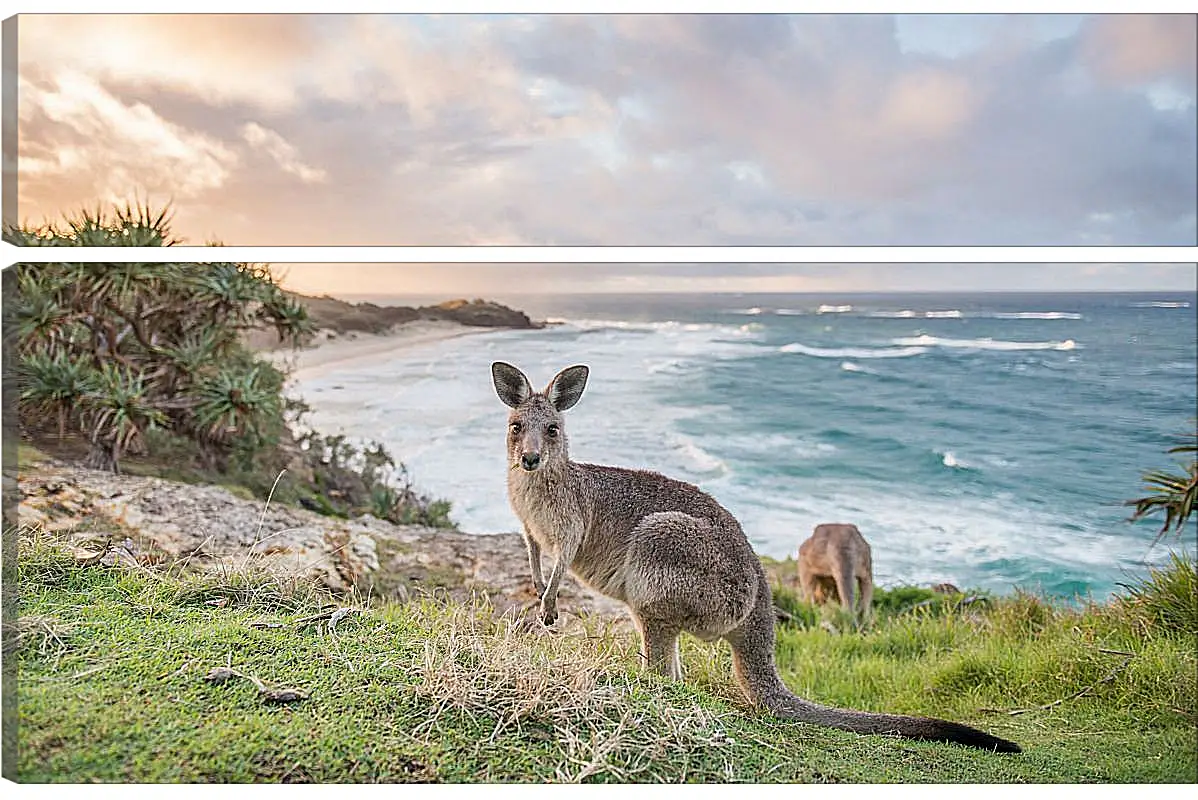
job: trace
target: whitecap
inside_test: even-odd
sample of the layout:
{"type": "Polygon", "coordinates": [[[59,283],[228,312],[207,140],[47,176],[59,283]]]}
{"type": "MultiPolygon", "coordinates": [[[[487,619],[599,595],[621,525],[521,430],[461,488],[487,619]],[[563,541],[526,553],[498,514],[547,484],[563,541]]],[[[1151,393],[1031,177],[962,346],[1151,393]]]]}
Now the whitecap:
{"type": "Polygon", "coordinates": [[[819,348],[807,346],[801,343],[795,342],[779,347],[779,352],[806,355],[821,358],[855,358],[864,359],[909,357],[918,355],[927,352],[927,347],[917,346],[893,348],[819,348]]]}
{"type": "Polygon", "coordinates": [[[846,313],[852,311],[852,305],[825,305],[827,304],[818,306],[817,313],[821,314],[830,313],[846,313]]]}
{"type": "Polygon", "coordinates": [[[1132,307],[1141,308],[1189,308],[1191,303],[1182,301],[1153,301],[1149,302],[1137,302],[1132,304],[1132,307]]]}
{"type": "Polygon", "coordinates": [[[1043,320],[1080,320],[1084,318],[1080,313],[1059,311],[995,312],[986,312],[982,311],[966,313],[956,309],[917,311],[908,309],[897,311],[881,311],[871,312],[868,316],[878,318],[908,319],[913,318],[943,319],[984,318],[1008,320],[1026,319],[1043,320]]]}
{"type": "Polygon", "coordinates": [[[1047,312],[997,312],[977,315],[991,318],[1008,320],[1021,319],[1050,320],[1079,320],[1083,319],[1083,315],[1075,312],[1066,312],[1051,311],[1047,312]]]}
{"type": "Polygon", "coordinates": [[[681,458],[683,467],[692,473],[701,474],[722,474],[728,471],[724,461],[710,453],[685,436],[671,436],[671,444],[673,449],[681,458]]]}
{"type": "Polygon", "coordinates": [[[973,469],[972,465],[957,458],[957,456],[951,451],[946,451],[942,454],[942,464],[946,467],[967,470],[973,469]]]}
{"type": "Polygon", "coordinates": [[[1066,351],[1075,349],[1080,346],[1072,339],[1056,342],[1020,342],[997,340],[989,338],[970,339],[966,340],[936,337],[925,334],[915,337],[905,337],[893,339],[891,344],[907,347],[934,347],[1008,351],[1031,350],[1051,350],[1066,351]]]}

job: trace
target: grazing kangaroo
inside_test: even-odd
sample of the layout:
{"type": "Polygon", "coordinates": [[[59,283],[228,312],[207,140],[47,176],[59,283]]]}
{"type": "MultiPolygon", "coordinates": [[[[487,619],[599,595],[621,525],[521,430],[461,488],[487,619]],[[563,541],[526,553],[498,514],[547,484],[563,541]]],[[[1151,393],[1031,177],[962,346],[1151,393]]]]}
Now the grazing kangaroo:
{"type": "Polygon", "coordinates": [[[825,599],[823,582],[829,579],[833,582],[842,607],[857,619],[864,620],[871,614],[873,586],[871,548],[855,525],[825,523],[816,526],[812,535],[801,544],[798,551],[798,574],[803,597],[807,602],[822,603],[825,599]]]}
{"type": "Polygon", "coordinates": [[[791,694],[780,678],[774,662],[775,618],[768,580],[738,521],[724,508],[697,487],[654,472],[571,462],[562,413],[580,401],[590,371],[583,364],[560,371],[542,392],[536,392],[520,369],[503,362],[492,363],[493,385],[499,397],[510,409],[507,440],[509,501],[523,525],[533,583],[540,597],[540,619],[549,626],[557,619],[556,598],[567,569],[588,586],[626,604],[642,638],[644,664],[667,677],[682,678],[677,637],[684,630],[707,642],[722,638],[731,645],[735,678],[750,703],[765,707],[778,717],[866,734],[883,734],[957,743],[1004,752],[1021,752],[1017,744],[957,723],[937,719],[843,710],[817,704],[791,694]],[[557,556],[547,582],[541,568],[542,548],[557,556]]]}

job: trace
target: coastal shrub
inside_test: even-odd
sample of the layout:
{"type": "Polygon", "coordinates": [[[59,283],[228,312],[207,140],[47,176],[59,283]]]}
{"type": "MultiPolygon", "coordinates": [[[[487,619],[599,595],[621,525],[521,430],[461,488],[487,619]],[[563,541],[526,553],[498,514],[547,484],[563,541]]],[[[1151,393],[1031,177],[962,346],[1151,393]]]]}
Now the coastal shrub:
{"type": "Polygon", "coordinates": [[[1157,470],[1144,473],[1143,478],[1148,494],[1124,503],[1135,508],[1129,521],[1135,521],[1156,515],[1164,515],[1164,520],[1157,536],[1157,542],[1170,532],[1180,536],[1198,501],[1198,433],[1188,432],[1181,437],[1182,443],[1167,450],[1168,453],[1186,453],[1191,454],[1187,463],[1180,465],[1181,473],[1157,470]]]}
{"type": "Polygon", "coordinates": [[[1150,568],[1148,576],[1135,583],[1122,585],[1127,594],[1118,596],[1118,603],[1128,615],[1144,623],[1147,627],[1190,636],[1198,636],[1198,580],[1194,558],[1186,553],[1170,553],[1170,563],[1160,569],[1150,568]]]}
{"type": "MultiPolygon", "coordinates": [[[[1132,584],[1121,584],[1128,592],[1118,599],[1119,606],[1131,617],[1146,625],[1160,630],[1194,636],[1198,635],[1198,583],[1193,553],[1170,551],[1170,563],[1160,569],[1150,568],[1146,577],[1132,584]]],[[[1191,518],[1198,498],[1198,433],[1188,432],[1180,437],[1181,443],[1168,449],[1168,453],[1189,454],[1188,461],[1180,465],[1181,473],[1156,470],[1145,473],[1143,477],[1148,494],[1125,502],[1136,509],[1128,521],[1134,522],[1152,516],[1160,515],[1164,518],[1153,545],[1171,533],[1179,539],[1191,518]]]]}
{"type": "Polygon", "coordinates": [[[367,513],[389,522],[441,528],[456,528],[450,517],[451,504],[448,500],[434,499],[418,491],[406,466],[394,458],[381,443],[374,441],[361,448],[354,445],[343,435],[323,435],[314,430],[301,428],[307,408],[302,407],[295,420],[296,438],[312,476],[312,485],[318,492],[301,497],[302,504],[326,514],[353,516],[367,513]]]}
{"type": "MultiPolygon", "coordinates": [[[[284,374],[245,349],[241,336],[250,329],[265,327],[275,330],[280,341],[297,342],[313,328],[302,305],[282,291],[266,266],[234,263],[23,263],[15,265],[16,298],[11,310],[22,382],[18,408],[23,425],[36,428],[50,422],[61,439],[68,431],[81,434],[90,445],[89,466],[117,471],[126,452],[145,452],[147,432],[160,427],[193,440],[209,466],[220,467],[236,447],[258,449],[276,442],[282,430],[280,391],[284,374]]],[[[109,215],[99,210],[67,218],[65,227],[8,230],[9,239],[23,245],[60,246],[130,245],[159,246],[172,244],[168,213],[126,206],[109,215]]]]}
{"type": "MultiPolygon", "coordinates": [[[[14,335],[19,380],[18,417],[24,433],[54,438],[62,446],[73,436],[86,442],[85,465],[120,472],[133,458],[132,472],[246,488],[256,497],[301,504],[323,513],[345,516],[367,513],[395,522],[451,527],[448,502],[417,493],[405,467],[377,443],[360,451],[341,437],[324,437],[300,427],[306,404],[283,396],[285,373],[247,347],[247,333],[267,329],[292,346],[307,340],[315,328],[303,303],[280,287],[267,266],[241,263],[20,263],[13,268],[14,301],[6,306],[5,328],[14,335]]],[[[22,246],[169,246],[179,242],[171,235],[169,212],[126,204],[109,212],[85,210],[61,223],[6,228],[6,239],[22,246]]]]}

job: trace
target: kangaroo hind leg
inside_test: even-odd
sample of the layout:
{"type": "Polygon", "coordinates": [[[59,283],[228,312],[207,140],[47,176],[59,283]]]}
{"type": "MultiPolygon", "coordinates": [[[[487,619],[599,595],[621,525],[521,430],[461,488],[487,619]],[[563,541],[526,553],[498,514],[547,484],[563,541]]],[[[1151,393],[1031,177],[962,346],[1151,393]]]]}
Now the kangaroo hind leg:
{"type": "Polygon", "coordinates": [[[856,580],[852,566],[848,559],[840,558],[834,566],[834,578],[841,605],[850,615],[854,615],[856,610],[855,601],[856,580]]]}
{"type": "Polygon", "coordinates": [[[872,616],[872,605],[873,585],[871,577],[867,575],[863,575],[858,578],[860,597],[859,601],[860,611],[860,619],[864,622],[869,620],[872,616]]]}
{"type": "Polygon", "coordinates": [[[649,669],[673,680],[682,680],[682,674],[678,641],[680,630],[675,626],[655,620],[636,620],[642,639],[642,657],[644,665],[649,669]]]}

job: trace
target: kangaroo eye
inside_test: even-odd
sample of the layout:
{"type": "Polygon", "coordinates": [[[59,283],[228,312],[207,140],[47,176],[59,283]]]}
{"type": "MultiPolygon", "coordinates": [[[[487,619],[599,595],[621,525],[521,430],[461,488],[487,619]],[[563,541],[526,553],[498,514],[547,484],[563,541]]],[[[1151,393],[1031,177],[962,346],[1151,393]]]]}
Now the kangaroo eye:
{"type": "Polygon", "coordinates": [[[559,428],[556,424],[552,424],[547,427],[546,431],[547,435],[551,438],[556,438],[559,432],[559,428]]]}
{"type": "Polygon", "coordinates": [[[514,422],[510,424],[510,431],[514,434],[521,432],[522,426],[520,422],[514,422]]]}

